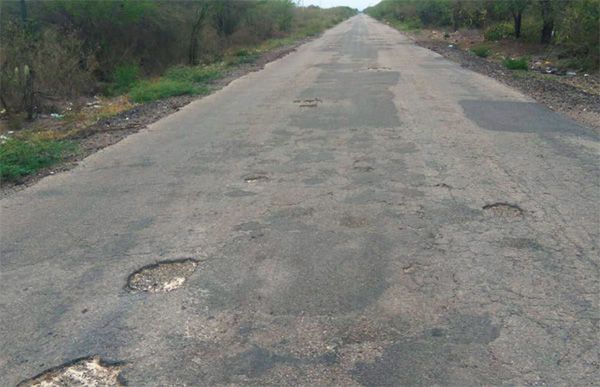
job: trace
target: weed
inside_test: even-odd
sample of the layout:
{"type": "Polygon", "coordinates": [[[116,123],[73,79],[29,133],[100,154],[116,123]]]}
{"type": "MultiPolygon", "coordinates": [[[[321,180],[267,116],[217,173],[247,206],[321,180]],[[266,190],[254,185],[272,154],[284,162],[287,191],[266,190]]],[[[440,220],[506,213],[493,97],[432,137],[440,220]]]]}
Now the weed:
{"type": "Polygon", "coordinates": [[[37,139],[24,139],[10,138],[0,145],[0,179],[7,181],[15,181],[24,176],[32,174],[43,168],[48,167],[62,160],[68,155],[73,153],[77,148],[75,144],[69,141],[64,141],[37,139]]]}
{"type": "Polygon", "coordinates": [[[181,81],[163,78],[155,81],[142,81],[132,88],[129,94],[131,98],[134,102],[149,102],[173,96],[204,94],[208,92],[208,89],[204,86],[197,86],[185,81],[181,81]]]}
{"type": "Polygon", "coordinates": [[[485,58],[491,55],[491,50],[488,46],[484,45],[477,45],[473,47],[472,46],[471,50],[476,56],[480,57],[485,58]]]}
{"type": "Polygon", "coordinates": [[[503,62],[504,66],[509,69],[512,70],[528,70],[528,66],[529,58],[524,56],[525,57],[515,58],[506,58],[503,62]]]}

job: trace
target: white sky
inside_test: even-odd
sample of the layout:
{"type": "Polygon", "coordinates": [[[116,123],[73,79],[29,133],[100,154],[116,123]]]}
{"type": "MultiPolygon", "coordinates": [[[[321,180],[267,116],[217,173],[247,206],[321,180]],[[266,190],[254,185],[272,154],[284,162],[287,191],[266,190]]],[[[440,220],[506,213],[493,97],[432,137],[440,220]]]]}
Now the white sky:
{"type": "Polygon", "coordinates": [[[301,4],[305,6],[312,5],[310,4],[319,6],[323,8],[327,8],[337,6],[347,6],[361,10],[369,6],[377,4],[381,0],[300,0],[301,4]]]}

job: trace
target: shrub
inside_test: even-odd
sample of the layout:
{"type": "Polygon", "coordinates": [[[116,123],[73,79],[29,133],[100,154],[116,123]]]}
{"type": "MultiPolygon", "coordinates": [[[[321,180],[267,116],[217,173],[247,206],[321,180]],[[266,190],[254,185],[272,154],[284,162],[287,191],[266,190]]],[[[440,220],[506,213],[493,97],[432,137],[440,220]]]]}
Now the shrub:
{"type": "Polygon", "coordinates": [[[473,52],[476,56],[484,58],[488,57],[491,53],[491,49],[488,46],[484,45],[478,45],[471,48],[471,52],[473,52]]]}
{"type": "Polygon", "coordinates": [[[139,76],[140,70],[138,65],[132,64],[122,65],[117,67],[114,72],[112,77],[113,79],[113,84],[110,90],[110,94],[120,94],[126,92],[137,82],[139,76]]]}
{"type": "Polygon", "coordinates": [[[522,57],[518,58],[506,58],[503,62],[504,66],[509,69],[512,70],[528,70],[528,65],[529,59],[526,57],[522,57]]]}
{"type": "Polygon", "coordinates": [[[511,24],[505,23],[501,23],[503,24],[498,24],[491,27],[485,30],[484,35],[485,40],[492,41],[496,41],[506,39],[514,36],[514,28],[511,24]]]}
{"type": "Polygon", "coordinates": [[[73,142],[64,141],[36,139],[22,140],[23,139],[10,138],[0,145],[0,179],[8,181],[14,181],[24,176],[32,174],[43,168],[48,167],[60,161],[76,150],[76,146],[73,142]]]}
{"type": "Polygon", "coordinates": [[[207,93],[208,89],[202,86],[197,86],[185,81],[181,81],[164,78],[156,81],[142,81],[135,85],[131,90],[129,94],[131,98],[134,102],[148,102],[174,96],[185,95],[193,95],[207,93]]]}

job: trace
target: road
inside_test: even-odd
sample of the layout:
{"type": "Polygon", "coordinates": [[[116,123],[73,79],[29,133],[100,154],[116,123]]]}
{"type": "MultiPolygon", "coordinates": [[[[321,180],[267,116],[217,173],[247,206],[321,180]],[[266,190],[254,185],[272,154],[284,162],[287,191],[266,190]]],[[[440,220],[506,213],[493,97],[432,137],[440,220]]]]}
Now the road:
{"type": "Polygon", "coordinates": [[[73,170],[52,176],[2,201],[2,275],[0,287],[0,384],[9,386],[70,360],[93,355],[121,363],[121,377],[133,386],[253,385],[479,385],[483,384],[588,385],[598,382],[598,332],[599,136],[493,80],[467,70],[411,42],[406,36],[361,14],[341,24],[287,56],[123,140],[85,159],[73,170]],[[130,275],[147,264],[184,258],[193,258],[196,265],[169,284],[180,288],[167,292],[135,292],[125,286],[130,275]]]}

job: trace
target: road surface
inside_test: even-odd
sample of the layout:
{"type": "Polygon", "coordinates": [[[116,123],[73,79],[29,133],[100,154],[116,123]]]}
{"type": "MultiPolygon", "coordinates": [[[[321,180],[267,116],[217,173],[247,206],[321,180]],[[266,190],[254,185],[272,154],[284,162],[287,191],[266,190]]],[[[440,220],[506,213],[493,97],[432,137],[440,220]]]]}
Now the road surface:
{"type": "Polygon", "coordinates": [[[2,200],[2,251],[0,295],[0,384],[8,386],[77,358],[96,355],[108,361],[122,361],[121,377],[133,386],[236,385],[415,385],[547,384],[588,385],[598,381],[598,250],[599,208],[598,134],[547,110],[521,94],[489,78],[466,70],[417,45],[400,33],[361,14],[341,24],[291,54],[156,123],[149,128],[87,158],[73,170],[45,178],[36,185],[2,200]],[[194,258],[193,273],[165,279],[176,291],[137,292],[125,287],[129,276],[149,263],[194,258]]]}

